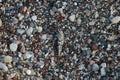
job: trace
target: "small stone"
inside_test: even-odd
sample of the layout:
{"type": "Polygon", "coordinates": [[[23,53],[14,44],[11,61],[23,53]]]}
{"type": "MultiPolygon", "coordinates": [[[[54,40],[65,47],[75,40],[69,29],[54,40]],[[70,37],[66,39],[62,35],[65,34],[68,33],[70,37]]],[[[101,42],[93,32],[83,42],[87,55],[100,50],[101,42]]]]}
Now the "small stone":
{"type": "Polygon", "coordinates": [[[117,16],[112,19],[111,20],[112,23],[115,24],[119,22],[120,20],[120,16],[117,16]]]}
{"type": "Polygon", "coordinates": [[[100,69],[99,68],[98,63],[97,65],[96,63],[92,65],[92,71],[96,71],[100,69]]]}
{"type": "Polygon", "coordinates": [[[95,21],[91,21],[90,23],[89,21],[89,25],[93,26],[95,23],[95,21]]]}
{"type": "Polygon", "coordinates": [[[26,31],[27,35],[31,36],[30,35],[32,34],[33,30],[33,28],[31,27],[27,29],[29,30],[26,31]]]}
{"type": "Polygon", "coordinates": [[[42,32],[43,28],[41,27],[37,27],[38,32],[42,32]]]}
{"type": "Polygon", "coordinates": [[[44,66],[44,62],[42,61],[40,61],[40,67],[43,68],[44,66]]]}
{"type": "Polygon", "coordinates": [[[85,69],[85,67],[82,63],[80,66],[79,64],[79,70],[81,70],[85,69]]]}
{"type": "Polygon", "coordinates": [[[27,70],[26,73],[27,75],[31,75],[31,70],[27,70]]]}
{"type": "Polygon", "coordinates": [[[22,35],[25,31],[24,29],[17,29],[17,33],[18,33],[22,35]]]}
{"type": "Polygon", "coordinates": [[[74,2],[74,5],[77,6],[77,2],[74,2]]]}
{"type": "Polygon", "coordinates": [[[58,10],[62,15],[63,13],[63,8],[59,8],[58,10]]]}
{"type": "Polygon", "coordinates": [[[35,15],[31,17],[33,21],[37,20],[37,16],[35,15]]]}
{"type": "Polygon", "coordinates": [[[98,12],[95,13],[95,18],[98,18],[99,16],[98,12]]]}
{"type": "Polygon", "coordinates": [[[24,15],[20,13],[19,12],[18,17],[20,21],[23,20],[24,16],[24,15]]]}
{"type": "Polygon", "coordinates": [[[3,1],[1,0],[0,0],[1,3],[3,1]]]}
{"type": "Polygon", "coordinates": [[[106,74],[105,68],[101,68],[100,71],[101,76],[105,76],[106,74]]]}
{"type": "Polygon", "coordinates": [[[43,40],[46,40],[47,39],[47,35],[45,34],[43,34],[42,37],[43,40]]]}
{"type": "Polygon", "coordinates": [[[16,43],[11,43],[10,46],[10,50],[12,51],[16,51],[18,46],[17,45],[16,43]]]}
{"type": "Polygon", "coordinates": [[[8,71],[8,67],[3,63],[0,62],[0,69],[1,69],[6,72],[8,71]]]}
{"type": "Polygon", "coordinates": [[[106,63],[102,63],[101,66],[105,68],[106,67],[106,63]]]}
{"type": "Polygon", "coordinates": [[[70,16],[69,15],[69,20],[72,22],[76,21],[75,20],[75,15],[74,14],[70,16]]]}
{"type": "Polygon", "coordinates": [[[12,22],[14,23],[12,24],[17,24],[18,23],[18,19],[14,17],[12,22]]]}
{"type": "Polygon", "coordinates": [[[31,51],[27,51],[24,55],[23,57],[26,59],[27,58],[28,59],[34,56],[32,52],[31,51]]]}
{"type": "Polygon", "coordinates": [[[4,61],[6,63],[11,63],[12,61],[12,57],[10,56],[5,56],[4,61]]]}
{"type": "Polygon", "coordinates": [[[2,20],[0,18],[0,26],[2,26],[2,20]]]}
{"type": "Polygon", "coordinates": [[[81,19],[79,17],[77,20],[77,24],[80,25],[81,23],[81,19]]]}

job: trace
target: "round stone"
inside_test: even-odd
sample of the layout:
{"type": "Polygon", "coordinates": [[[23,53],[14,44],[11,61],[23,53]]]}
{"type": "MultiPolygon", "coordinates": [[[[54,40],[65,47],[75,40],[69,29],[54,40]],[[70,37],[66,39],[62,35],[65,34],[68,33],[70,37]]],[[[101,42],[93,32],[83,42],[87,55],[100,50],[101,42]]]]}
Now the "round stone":
{"type": "Polygon", "coordinates": [[[105,68],[106,67],[106,63],[102,63],[101,66],[105,68]]]}
{"type": "Polygon", "coordinates": [[[77,6],[77,2],[74,2],[74,5],[77,6]]]}
{"type": "Polygon", "coordinates": [[[10,46],[10,50],[12,51],[16,51],[18,46],[17,45],[16,43],[11,43],[10,46]]]}
{"type": "Polygon", "coordinates": [[[41,27],[37,27],[38,32],[42,32],[43,28],[41,27]]]}
{"type": "Polygon", "coordinates": [[[26,73],[27,75],[31,75],[31,70],[27,70],[26,73]]]}
{"type": "Polygon", "coordinates": [[[93,64],[92,69],[92,71],[96,71],[100,69],[99,68],[98,64],[93,64]]]}
{"type": "Polygon", "coordinates": [[[70,16],[69,15],[69,20],[72,22],[76,21],[75,20],[75,15],[74,14],[70,16]]]}

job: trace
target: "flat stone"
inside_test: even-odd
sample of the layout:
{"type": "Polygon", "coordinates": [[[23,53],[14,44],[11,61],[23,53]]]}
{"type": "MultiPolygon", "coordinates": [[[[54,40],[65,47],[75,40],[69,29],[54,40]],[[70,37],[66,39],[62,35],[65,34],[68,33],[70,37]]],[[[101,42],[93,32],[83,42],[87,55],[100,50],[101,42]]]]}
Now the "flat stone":
{"type": "Polygon", "coordinates": [[[3,63],[0,62],[0,69],[1,69],[6,72],[8,71],[8,67],[3,63]]]}
{"type": "Polygon", "coordinates": [[[75,20],[75,14],[71,14],[73,15],[69,16],[69,20],[72,22],[76,21],[75,20]]]}
{"type": "Polygon", "coordinates": [[[18,33],[22,35],[25,31],[24,29],[17,29],[17,33],[18,33]]]}
{"type": "Polygon", "coordinates": [[[0,18],[0,26],[2,26],[2,20],[0,18]]]}
{"type": "Polygon", "coordinates": [[[115,24],[119,22],[120,20],[120,16],[117,16],[112,19],[111,20],[112,23],[115,24]]]}
{"type": "Polygon", "coordinates": [[[26,53],[22,56],[27,59],[28,59],[34,56],[32,52],[30,51],[26,51],[26,53]]]}
{"type": "Polygon", "coordinates": [[[10,56],[5,56],[4,61],[6,63],[11,63],[12,61],[12,57],[10,56]]]}
{"type": "Polygon", "coordinates": [[[16,43],[11,43],[10,46],[10,50],[12,51],[16,51],[18,46],[17,45],[16,43]]]}

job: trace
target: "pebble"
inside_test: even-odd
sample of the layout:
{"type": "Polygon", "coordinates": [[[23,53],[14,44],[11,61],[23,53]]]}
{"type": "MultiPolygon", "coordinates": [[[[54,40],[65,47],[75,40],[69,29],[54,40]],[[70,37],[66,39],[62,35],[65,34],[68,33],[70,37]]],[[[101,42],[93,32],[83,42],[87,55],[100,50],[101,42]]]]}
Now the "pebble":
{"type": "Polygon", "coordinates": [[[72,22],[76,21],[75,20],[75,14],[71,14],[73,15],[69,16],[69,20],[72,22]]]}
{"type": "Polygon", "coordinates": [[[106,63],[102,63],[101,66],[104,68],[106,68],[106,63]]]}
{"type": "Polygon", "coordinates": [[[35,15],[31,17],[33,21],[36,21],[37,20],[37,16],[35,15]]]}
{"type": "Polygon", "coordinates": [[[0,69],[4,71],[5,72],[7,72],[8,71],[8,67],[3,63],[0,62],[0,69]]]}
{"type": "Polygon", "coordinates": [[[43,28],[40,26],[41,27],[37,27],[38,32],[42,32],[43,28]]]}
{"type": "Polygon", "coordinates": [[[33,74],[32,73],[31,70],[26,70],[26,74],[29,75],[33,74]]]}
{"type": "Polygon", "coordinates": [[[0,18],[0,26],[2,26],[2,20],[0,18]]]}
{"type": "Polygon", "coordinates": [[[20,21],[23,20],[24,16],[24,15],[20,13],[19,12],[18,17],[20,21]]]}
{"type": "Polygon", "coordinates": [[[29,28],[28,28],[26,32],[29,37],[32,33],[33,31],[33,28],[31,27],[29,28]]]}
{"type": "Polygon", "coordinates": [[[17,29],[17,33],[18,33],[22,35],[25,31],[24,29],[17,29]]]}
{"type": "MultiPolygon", "coordinates": [[[[119,80],[120,64],[119,65],[120,58],[119,45],[119,41],[120,25],[119,27],[120,17],[119,13],[120,11],[119,0],[110,0],[108,3],[108,0],[102,1],[103,0],[96,1],[98,0],[63,0],[65,1],[59,0],[4,0],[0,0],[3,3],[0,3],[0,80],[1,78],[1,72],[4,76],[4,71],[6,71],[7,78],[12,78],[11,80],[59,80],[60,77],[63,80],[80,80],[78,79],[85,80],[105,80],[102,78],[109,79],[118,76],[115,80],[119,80]],[[19,73],[19,79],[15,78],[19,73]],[[90,76],[92,72],[95,73],[90,76]]],[[[4,80],[10,80],[6,79],[4,80]]]]}
{"type": "Polygon", "coordinates": [[[79,17],[77,20],[77,24],[80,25],[82,21],[79,17]]]}
{"type": "Polygon", "coordinates": [[[101,68],[100,70],[101,76],[105,76],[106,74],[105,68],[101,68]]]}
{"type": "Polygon", "coordinates": [[[95,63],[95,64],[92,65],[92,71],[96,71],[99,70],[99,65],[95,63]]]}
{"type": "Polygon", "coordinates": [[[31,51],[26,51],[23,57],[26,59],[28,59],[35,56],[33,54],[31,51]]]}
{"type": "Polygon", "coordinates": [[[43,40],[46,40],[47,38],[47,34],[43,34],[42,37],[43,40]]]}
{"type": "Polygon", "coordinates": [[[119,22],[120,20],[120,16],[117,16],[111,19],[112,24],[115,24],[119,22]]]}
{"type": "Polygon", "coordinates": [[[4,61],[6,63],[11,63],[12,61],[12,57],[10,56],[5,56],[4,61]]]}
{"type": "Polygon", "coordinates": [[[94,25],[96,21],[92,21],[88,23],[90,24],[89,25],[93,26],[94,25]]]}
{"type": "Polygon", "coordinates": [[[10,46],[10,50],[12,51],[16,51],[18,47],[19,46],[15,43],[11,43],[10,46]]]}

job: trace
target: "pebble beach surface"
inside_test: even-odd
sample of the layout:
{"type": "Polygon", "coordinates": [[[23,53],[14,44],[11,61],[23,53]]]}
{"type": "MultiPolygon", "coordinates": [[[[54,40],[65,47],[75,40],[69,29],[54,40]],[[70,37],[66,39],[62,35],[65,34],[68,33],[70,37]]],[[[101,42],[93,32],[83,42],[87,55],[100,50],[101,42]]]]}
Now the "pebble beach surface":
{"type": "Polygon", "coordinates": [[[120,0],[0,0],[0,80],[120,80],[120,0]]]}

